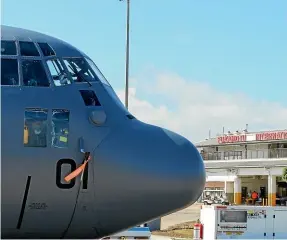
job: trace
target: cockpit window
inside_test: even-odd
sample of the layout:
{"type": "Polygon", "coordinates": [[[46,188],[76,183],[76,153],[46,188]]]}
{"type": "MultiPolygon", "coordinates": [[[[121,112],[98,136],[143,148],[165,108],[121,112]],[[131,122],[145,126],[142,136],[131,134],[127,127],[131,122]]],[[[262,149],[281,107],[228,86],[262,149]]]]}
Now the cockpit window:
{"type": "Polygon", "coordinates": [[[71,84],[71,80],[67,75],[61,62],[57,59],[50,59],[52,60],[47,60],[47,64],[51,75],[53,79],[55,85],[58,86],[62,86],[67,84],[71,84]]]}
{"type": "Polygon", "coordinates": [[[21,41],[19,42],[20,48],[20,52],[22,56],[40,56],[40,55],[34,43],[32,42],[27,42],[21,41]]]}
{"type": "Polygon", "coordinates": [[[1,55],[17,55],[16,47],[16,43],[13,41],[1,41],[1,55]]]}
{"type": "Polygon", "coordinates": [[[39,60],[23,60],[22,62],[23,82],[24,86],[30,86],[45,87],[49,87],[50,85],[50,83],[45,72],[42,62],[39,60]]]}
{"type": "Polygon", "coordinates": [[[18,63],[17,59],[1,59],[1,85],[19,85],[18,64],[18,63]]]}
{"type": "Polygon", "coordinates": [[[107,80],[98,68],[94,62],[87,58],[85,58],[88,63],[97,76],[100,81],[105,84],[109,86],[110,86],[110,85],[107,80]]]}
{"type": "Polygon", "coordinates": [[[45,43],[38,43],[39,46],[44,56],[55,56],[55,52],[54,51],[50,46],[49,44],[45,43]]]}
{"type": "Polygon", "coordinates": [[[84,101],[86,106],[101,106],[101,105],[94,91],[88,90],[80,90],[81,95],[84,101]]]}
{"type": "Polygon", "coordinates": [[[68,69],[73,79],[73,81],[78,82],[92,82],[96,81],[96,80],[91,71],[91,68],[83,58],[69,58],[67,59],[63,59],[64,62],[68,69]]]}
{"type": "Polygon", "coordinates": [[[66,148],[68,147],[69,127],[69,114],[70,114],[69,110],[62,109],[58,109],[56,110],[52,110],[52,146],[58,148],[66,148]]]}
{"type": "Polygon", "coordinates": [[[48,110],[46,109],[25,109],[24,122],[24,146],[29,147],[46,147],[47,145],[47,118],[48,110]]]}

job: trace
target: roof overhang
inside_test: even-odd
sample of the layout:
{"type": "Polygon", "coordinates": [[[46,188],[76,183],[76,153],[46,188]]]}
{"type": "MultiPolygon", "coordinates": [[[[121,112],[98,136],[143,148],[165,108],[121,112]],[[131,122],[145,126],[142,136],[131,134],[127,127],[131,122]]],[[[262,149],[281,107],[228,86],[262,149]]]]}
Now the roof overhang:
{"type": "Polygon", "coordinates": [[[207,169],[221,169],[242,168],[262,168],[278,167],[287,166],[287,158],[277,158],[275,159],[251,159],[225,160],[212,160],[204,161],[205,167],[207,169]]]}
{"type": "Polygon", "coordinates": [[[287,142],[287,140],[283,139],[285,140],[277,140],[259,141],[253,141],[243,142],[225,143],[220,143],[222,144],[216,143],[212,144],[204,143],[200,143],[194,145],[198,148],[209,147],[216,147],[233,146],[240,146],[256,144],[270,144],[287,142]]]}

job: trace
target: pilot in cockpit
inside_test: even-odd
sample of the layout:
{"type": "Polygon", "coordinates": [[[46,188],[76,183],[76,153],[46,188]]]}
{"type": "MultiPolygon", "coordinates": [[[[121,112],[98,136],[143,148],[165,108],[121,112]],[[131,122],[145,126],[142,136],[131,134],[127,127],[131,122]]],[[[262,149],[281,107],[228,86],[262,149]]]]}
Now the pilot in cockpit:
{"type": "Polygon", "coordinates": [[[23,70],[23,82],[25,86],[37,86],[38,84],[38,83],[35,76],[34,70],[31,65],[32,64],[26,63],[24,67],[22,68],[23,70]]]}
{"type": "Polygon", "coordinates": [[[46,125],[45,121],[41,121],[33,120],[35,121],[29,123],[30,127],[28,127],[29,131],[29,138],[28,143],[27,145],[35,147],[46,147],[46,125]]]}
{"type": "Polygon", "coordinates": [[[87,64],[83,59],[72,59],[74,60],[69,63],[72,65],[73,71],[77,77],[77,81],[80,82],[87,81],[87,80],[89,81],[92,77],[87,64]],[[79,69],[81,70],[78,70],[79,69]]]}

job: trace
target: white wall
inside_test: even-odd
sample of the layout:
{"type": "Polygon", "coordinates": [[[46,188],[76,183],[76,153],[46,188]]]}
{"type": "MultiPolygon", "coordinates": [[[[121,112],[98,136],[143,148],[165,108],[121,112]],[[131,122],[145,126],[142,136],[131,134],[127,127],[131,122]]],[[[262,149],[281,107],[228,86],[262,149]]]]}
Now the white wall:
{"type": "Polygon", "coordinates": [[[251,177],[241,177],[241,186],[243,187],[247,187],[247,192],[252,191],[257,191],[259,194],[260,190],[260,187],[265,187],[266,189],[266,195],[268,192],[268,178],[266,175],[265,179],[254,179],[251,177]]]}
{"type": "Polygon", "coordinates": [[[234,193],[234,182],[227,182],[226,189],[226,193],[234,193]]]}

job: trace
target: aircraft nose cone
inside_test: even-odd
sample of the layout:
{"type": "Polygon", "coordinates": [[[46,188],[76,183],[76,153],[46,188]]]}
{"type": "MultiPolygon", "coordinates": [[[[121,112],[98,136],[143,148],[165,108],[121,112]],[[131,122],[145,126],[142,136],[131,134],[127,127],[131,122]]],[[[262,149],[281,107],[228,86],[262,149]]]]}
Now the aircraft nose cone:
{"type": "Polygon", "coordinates": [[[205,184],[205,173],[204,164],[198,151],[193,144],[183,137],[168,130],[135,121],[129,129],[120,129],[108,137],[95,151],[95,186],[98,197],[96,200],[96,206],[97,218],[99,222],[97,229],[100,234],[104,236],[120,231],[155,218],[183,208],[192,204],[198,199],[202,192],[205,184]],[[120,215],[120,222],[118,219],[120,215]]]}
{"type": "Polygon", "coordinates": [[[206,178],[204,164],[201,155],[193,144],[185,138],[176,133],[173,132],[166,129],[161,129],[166,135],[169,139],[166,139],[166,143],[162,145],[161,151],[157,154],[166,156],[166,163],[168,168],[171,168],[167,172],[167,176],[170,181],[168,190],[169,190],[171,195],[169,203],[173,200],[175,208],[182,208],[189,205],[193,204],[200,196],[204,188],[206,178]],[[170,139],[172,143],[168,142],[170,139]]]}

